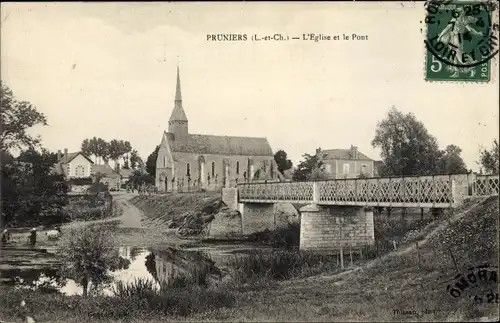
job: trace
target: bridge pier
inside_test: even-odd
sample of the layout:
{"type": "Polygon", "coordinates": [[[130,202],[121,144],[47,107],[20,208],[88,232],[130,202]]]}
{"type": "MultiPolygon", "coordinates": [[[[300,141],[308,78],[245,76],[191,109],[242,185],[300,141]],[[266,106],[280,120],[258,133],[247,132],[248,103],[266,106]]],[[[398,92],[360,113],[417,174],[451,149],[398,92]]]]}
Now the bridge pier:
{"type": "Polygon", "coordinates": [[[263,231],[267,229],[271,230],[275,229],[275,222],[274,203],[239,203],[239,211],[241,215],[242,225],[242,234],[245,235],[263,231]]]}
{"type": "Polygon", "coordinates": [[[315,204],[310,204],[300,209],[301,217],[300,240],[300,250],[307,250],[325,252],[333,252],[337,251],[342,247],[360,247],[375,244],[374,231],[373,210],[369,208],[354,206],[322,206],[315,204]]]}

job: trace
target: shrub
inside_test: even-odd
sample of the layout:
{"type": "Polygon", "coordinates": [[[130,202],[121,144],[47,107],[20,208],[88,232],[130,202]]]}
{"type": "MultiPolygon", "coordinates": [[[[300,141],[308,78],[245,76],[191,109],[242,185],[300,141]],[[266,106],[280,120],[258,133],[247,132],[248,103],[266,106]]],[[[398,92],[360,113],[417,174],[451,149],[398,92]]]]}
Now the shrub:
{"type": "Polygon", "coordinates": [[[320,272],[330,267],[336,267],[336,261],[332,261],[332,256],[329,256],[302,251],[273,251],[271,252],[256,252],[247,256],[235,258],[233,265],[235,269],[234,276],[236,282],[243,283],[248,281],[261,279],[282,280],[290,278],[294,276],[306,276],[320,272]]]}
{"type": "Polygon", "coordinates": [[[83,227],[71,228],[68,233],[63,235],[57,254],[60,259],[62,264],[61,271],[63,277],[70,278],[83,286],[83,295],[87,297],[89,284],[91,281],[96,288],[101,284],[111,281],[112,277],[108,271],[121,267],[117,243],[112,234],[112,231],[107,230],[105,226],[81,226],[83,227]]]}
{"type": "Polygon", "coordinates": [[[298,248],[300,241],[300,223],[289,223],[287,227],[283,228],[279,228],[274,230],[266,230],[261,232],[257,232],[252,234],[248,236],[248,240],[257,242],[269,245],[278,248],[298,248]]]}

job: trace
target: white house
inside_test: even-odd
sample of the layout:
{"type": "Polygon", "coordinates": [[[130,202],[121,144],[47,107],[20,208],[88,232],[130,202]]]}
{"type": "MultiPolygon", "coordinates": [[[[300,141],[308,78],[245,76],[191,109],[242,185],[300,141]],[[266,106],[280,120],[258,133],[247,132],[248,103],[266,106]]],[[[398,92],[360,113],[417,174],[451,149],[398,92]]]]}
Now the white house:
{"type": "Polygon", "coordinates": [[[66,179],[77,178],[89,178],[92,173],[92,165],[94,164],[92,160],[80,152],[68,153],[68,149],[64,149],[64,155],[61,155],[60,149],[58,152],[58,162],[54,166],[56,173],[64,175],[66,179]]]}

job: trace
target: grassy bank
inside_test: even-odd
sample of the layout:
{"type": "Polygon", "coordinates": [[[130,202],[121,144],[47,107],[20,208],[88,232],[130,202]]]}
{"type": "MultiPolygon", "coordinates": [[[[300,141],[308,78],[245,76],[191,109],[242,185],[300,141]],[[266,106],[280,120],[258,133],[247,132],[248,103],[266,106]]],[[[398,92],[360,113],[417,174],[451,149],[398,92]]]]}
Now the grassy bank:
{"type": "Polygon", "coordinates": [[[207,223],[211,221],[214,217],[224,205],[221,200],[221,196],[220,192],[201,192],[197,193],[183,193],[153,196],[136,196],[129,201],[141,210],[147,218],[167,224],[169,228],[174,228],[179,229],[179,234],[185,236],[196,236],[201,234],[205,228],[207,223]]]}
{"type": "Polygon", "coordinates": [[[396,250],[344,273],[339,273],[335,260],[328,257],[293,251],[278,251],[270,253],[256,253],[244,258],[236,258],[231,280],[220,279],[214,283],[196,285],[208,279],[204,272],[194,272],[195,279],[188,284],[184,283],[157,290],[144,282],[121,287],[117,297],[84,299],[80,297],[65,297],[55,294],[48,296],[39,292],[27,292],[0,287],[0,308],[4,310],[0,319],[11,320],[19,314],[18,304],[24,297],[40,321],[65,322],[108,321],[123,322],[127,321],[158,322],[165,320],[202,321],[210,320],[224,321],[437,321],[476,320],[484,316],[492,320],[498,317],[498,302],[488,303],[487,293],[498,290],[498,281],[490,281],[471,289],[464,290],[460,297],[452,297],[447,291],[447,285],[454,284],[453,278],[459,273],[467,274],[472,266],[498,263],[498,197],[493,197],[479,203],[468,203],[459,209],[447,212],[438,220],[422,224],[411,231],[406,231],[396,250]],[[474,302],[474,296],[480,296],[485,300],[481,303],[474,302]]]}

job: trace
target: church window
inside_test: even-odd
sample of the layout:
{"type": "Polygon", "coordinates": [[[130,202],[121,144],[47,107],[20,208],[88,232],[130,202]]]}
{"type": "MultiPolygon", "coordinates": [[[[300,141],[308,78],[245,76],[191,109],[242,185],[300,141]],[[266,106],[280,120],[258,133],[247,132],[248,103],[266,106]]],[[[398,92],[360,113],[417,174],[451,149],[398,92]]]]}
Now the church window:
{"type": "Polygon", "coordinates": [[[167,158],[165,155],[164,160],[164,166],[166,169],[167,165],[167,158]]]}
{"type": "Polygon", "coordinates": [[[211,169],[212,177],[216,176],[215,175],[215,162],[212,162],[212,171],[211,169]]]}
{"type": "Polygon", "coordinates": [[[186,176],[190,177],[188,176],[190,176],[190,165],[191,164],[187,163],[186,168],[186,176]]]}
{"type": "Polygon", "coordinates": [[[239,175],[239,161],[237,161],[236,164],[236,174],[239,175]]]}

